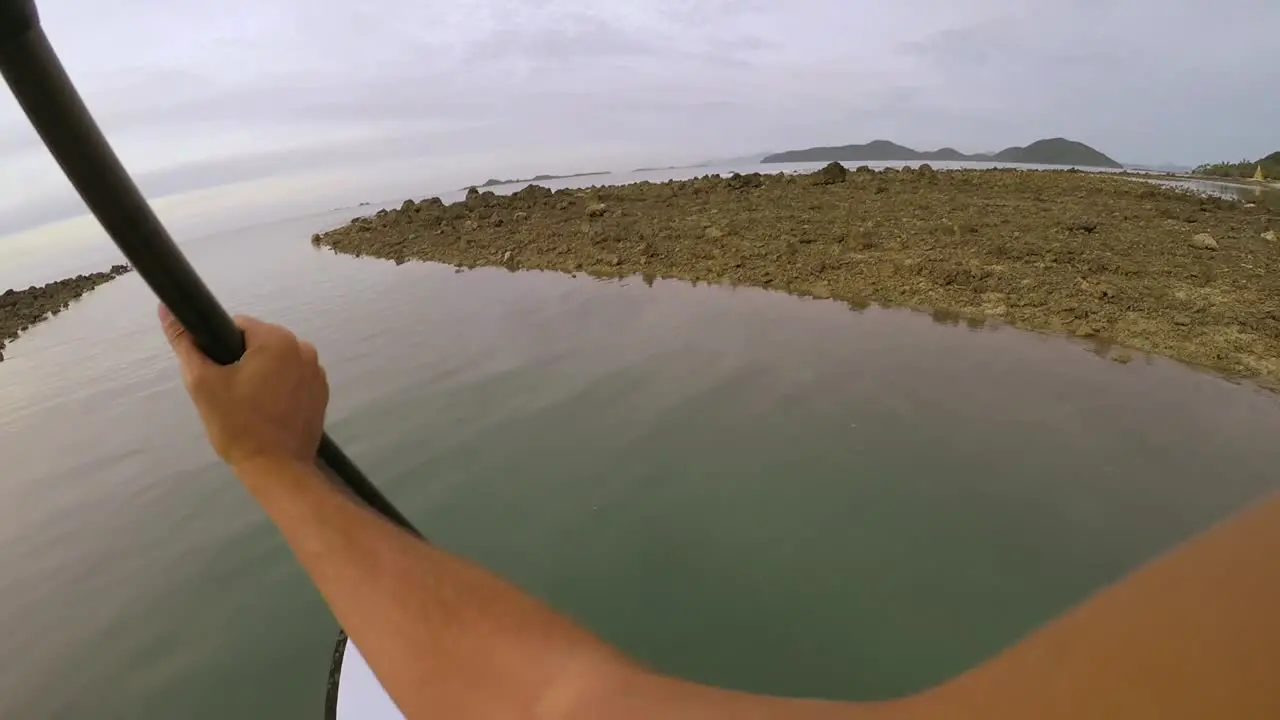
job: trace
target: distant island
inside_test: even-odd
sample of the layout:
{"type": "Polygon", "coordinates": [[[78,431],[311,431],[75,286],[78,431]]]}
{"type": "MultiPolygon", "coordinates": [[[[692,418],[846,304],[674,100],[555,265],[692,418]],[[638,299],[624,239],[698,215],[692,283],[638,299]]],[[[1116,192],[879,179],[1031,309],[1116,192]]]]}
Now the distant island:
{"type": "Polygon", "coordinates": [[[597,171],[593,172],[587,172],[561,175],[541,174],[529,178],[509,179],[502,179],[490,178],[483,183],[478,185],[470,185],[459,189],[466,190],[472,187],[480,188],[511,184],[537,182],[556,179],[561,179],[605,175],[610,173],[607,171],[597,171]]]}
{"type": "Polygon", "coordinates": [[[772,153],[766,152],[758,152],[754,154],[714,158],[695,163],[657,167],[641,167],[633,169],[632,172],[666,171],[748,164],[757,164],[772,153]]]}
{"type": "Polygon", "coordinates": [[[1221,163],[1207,164],[1196,167],[1191,173],[1198,175],[1232,178],[1249,178],[1265,180],[1271,180],[1280,179],[1280,150],[1257,160],[1243,160],[1237,163],[1221,163]]]}
{"type": "Polygon", "coordinates": [[[676,165],[657,167],[642,167],[634,169],[630,172],[670,171],[671,170],[688,169],[706,167],[708,163],[697,163],[699,164],[683,165],[676,165]]]}
{"type": "Polygon", "coordinates": [[[885,140],[876,140],[869,143],[829,147],[819,147],[781,152],[764,157],[762,163],[841,161],[883,162],[888,161],[960,161],[1064,165],[1086,167],[1122,168],[1121,164],[1104,154],[1082,143],[1062,138],[1041,139],[1025,147],[1010,147],[995,153],[966,154],[950,147],[929,151],[919,151],[885,140]]]}

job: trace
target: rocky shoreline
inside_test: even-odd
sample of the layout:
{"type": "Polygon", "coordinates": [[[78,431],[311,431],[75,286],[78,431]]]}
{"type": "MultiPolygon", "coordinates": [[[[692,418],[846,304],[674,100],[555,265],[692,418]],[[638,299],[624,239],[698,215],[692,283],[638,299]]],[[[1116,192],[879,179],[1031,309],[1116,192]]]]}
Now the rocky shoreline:
{"type": "Polygon", "coordinates": [[[1193,181],[1213,183],[1218,183],[1240,187],[1253,188],[1264,191],[1280,191],[1280,181],[1270,180],[1261,181],[1252,179],[1226,176],[1215,176],[1190,173],[1168,173],[1147,175],[1151,179],[1162,179],[1176,181],[1193,181]]]}
{"type": "Polygon", "coordinates": [[[79,275],[39,286],[31,286],[24,290],[9,289],[0,294],[0,363],[4,360],[3,352],[7,344],[29,328],[58,314],[69,307],[70,303],[94,288],[130,271],[129,265],[112,265],[108,271],[79,275]]]}
{"type": "MultiPolygon", "coordinates": [[[[635,275],[777,289],[804,296],[923,309],[973,325],[996,322],[1036,331],[1073,335],[1163,356],[1274,387],[1280,381],[1280,207],[1207,197],[1114,175],[1067,171],[983,170],[847,170],[835,163],[812,175],[756,174],[554,191],[532,185],[506,197],[472,189],[463,202],[411,201],[313,237],[313,244],[342,253],[383,258],[399,263],[420,259],[462,267],[495,266],[617,277],[635,275]]],[[[1121,350],[1111,356],[1122,363],[1131,356],[1121,350]]]]}

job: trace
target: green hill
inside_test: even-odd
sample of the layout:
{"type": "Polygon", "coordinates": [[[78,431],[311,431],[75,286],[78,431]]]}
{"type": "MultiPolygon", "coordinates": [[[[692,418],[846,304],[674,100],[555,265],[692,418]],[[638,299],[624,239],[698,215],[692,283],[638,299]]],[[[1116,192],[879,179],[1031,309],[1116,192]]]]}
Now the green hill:
{"type": "Polygon", "coordinates": [[[876,140],[869,143],[829,147],[816,147],[800,150],[786,151],[769,155],[763,158],[762,163],[791,162],[844,161],[881,161],[914,160],[920,159],[921,153],[910,148],[885,140],[876,140]]]}
{"type": "Polygon", "coordinates": [[[1195,174],[1219,177],[1233,177],[1252,178],[1260,166],[1265,179],[1272,180],[1280,179],[1280,150],[1257,160],[1242,160],[1236,163],[1218,163],[1202,165],[1191,171],[1195,174]]]}
{"type": "Polygon", "coordinates": [[[994,154],[966,154],[949,147],[933,151],[920,151],[885,140],[875,140],[870,143],[787,151],[766,156],[762,163],[795,162],[863,161],[868,162],[907,161],[965,161],[1062,165],[1067,166],[1121,168],[1121,164],[1106,155],[1082,143],[1062,138],[1041,139],[1025,147],[1011,147],[994,154]]]}
{"type": "Polygon", "coordinates": [[[1025,163],[1095,167],[1122,168],[1119,163],[1102,153],[1082,143],[1061,138],[1039,140],[1025,147],[1010,147],[998,153],[992,158],[998,162],[1025,163]]]}

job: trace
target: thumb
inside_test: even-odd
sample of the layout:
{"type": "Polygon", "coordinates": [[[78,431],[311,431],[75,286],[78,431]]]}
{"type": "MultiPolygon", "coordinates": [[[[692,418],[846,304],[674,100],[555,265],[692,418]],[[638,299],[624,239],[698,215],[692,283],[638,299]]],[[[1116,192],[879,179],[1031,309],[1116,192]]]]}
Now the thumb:
{"type": "Polygon", "coordinates": [[[213,364],[196,345],[193,339],[184,327],[165,305],[160,304],[158,308],[158,315],[165,335],[178,361],[185,380],[191,381],[195,372],[213,364]]]}

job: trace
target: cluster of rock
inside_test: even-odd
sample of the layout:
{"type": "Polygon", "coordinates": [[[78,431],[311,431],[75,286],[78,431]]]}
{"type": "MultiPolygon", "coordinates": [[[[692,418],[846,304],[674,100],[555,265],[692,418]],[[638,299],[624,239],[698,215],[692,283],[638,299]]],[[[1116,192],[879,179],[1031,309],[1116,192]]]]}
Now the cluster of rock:
{"type": "Polygon", "coordinates": [[[629,275],[770,288],[807,296],[928,309],[978,324],[993,321],[1030,329],[1109,341],[1232,374],[1280,382],[1280,245],[1272,239],[1280,228],[1280,207],[1197,195],[1130,178],[1091,173],[997,169],[965,170],[847,168],[835,162],[814,173],[710,175],[687,180],[556,190],[531,185],[509,196],[472,189],[461,202],[410,201],[313,237],[313,243],[343,253],[378,257],[400,263],[423,259],[465,268],[488,266],[620,277],[629,275]]]}
{"type": "Polygon", "coordinates": [[[31,286],[24,290],[9,289],[0,294],[0,362],[5,358],[3,352],[9,342],[31,327],[66,310],[71,303],[87,292],[131,270],[128,265],[119,264],[111,267],[108,271],[79,275],[38,286],[31,286]]]}

